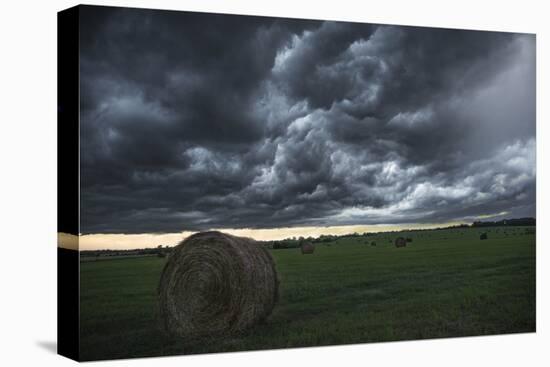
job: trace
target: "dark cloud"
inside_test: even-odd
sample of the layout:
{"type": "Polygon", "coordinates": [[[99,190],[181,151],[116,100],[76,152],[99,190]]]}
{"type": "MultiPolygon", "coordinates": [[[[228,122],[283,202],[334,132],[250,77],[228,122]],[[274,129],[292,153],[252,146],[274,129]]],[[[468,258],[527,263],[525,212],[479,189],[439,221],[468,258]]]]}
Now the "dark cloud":
{"type": "Polygon", "coordinates": [[[329,22],[84,6],[81,15],[81,232],[167,232],[213,228],[261,228],[302,225],[329,225],[474,220],[477,216],[505,212],[507,216],[535,215],[535,40],[533,35],[329,22]]]}

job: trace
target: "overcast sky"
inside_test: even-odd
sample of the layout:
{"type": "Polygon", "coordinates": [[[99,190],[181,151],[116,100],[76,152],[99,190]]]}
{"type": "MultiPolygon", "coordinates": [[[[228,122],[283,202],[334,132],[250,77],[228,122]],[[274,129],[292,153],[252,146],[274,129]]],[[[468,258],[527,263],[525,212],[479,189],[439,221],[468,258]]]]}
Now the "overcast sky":
{"type": "Polygon", "coordinates": [[[125,9],[83,7],[81,14],[81,233],[162,233],[201,230],[211,228],[262,228],[417,223],[441,223],[489,218],[535,216],[535,39],[534,35],[206,14],[125,9]]]}

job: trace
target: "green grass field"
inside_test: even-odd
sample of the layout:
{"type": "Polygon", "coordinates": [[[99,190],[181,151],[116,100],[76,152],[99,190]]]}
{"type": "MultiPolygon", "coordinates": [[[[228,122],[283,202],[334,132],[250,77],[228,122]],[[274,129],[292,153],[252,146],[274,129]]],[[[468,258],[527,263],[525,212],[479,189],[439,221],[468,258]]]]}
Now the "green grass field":
{"type": "Polygon", "coordinates": [[[81,359],[87,360],[311,346],[525,332],[535,332],[535,234],[526,234],[526,227],[482,229],[476,228],[414,232],[399,234],[414,239],[406,248],[395,248],[390,241],[398,235],[383,234],[361,238],[346,238],[327,244],[317,244],[314,255],[301,255],[299,249],[272,250],[280,279],[280,298],[270,319],[243,335],[186,345],[165,335],[157,318],[156,289],[165,259],[150,257],[81,263],[81,359]],[[489,240],[479,240],[480,232],[488,232],[489,240]],[[371,246],[370,241],[376,241],[378,246],[371,246]]]}

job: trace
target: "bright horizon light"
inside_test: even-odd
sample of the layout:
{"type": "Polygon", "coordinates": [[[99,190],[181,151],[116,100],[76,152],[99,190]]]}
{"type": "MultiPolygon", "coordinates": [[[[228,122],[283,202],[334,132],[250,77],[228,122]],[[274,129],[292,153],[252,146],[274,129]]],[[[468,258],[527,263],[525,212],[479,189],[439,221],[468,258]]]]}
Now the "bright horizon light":
{"type": "MultiPolygon", "coordinates": [[[[297,227],[262,229],[211,229],[238,236],[247,237],[262,241],[279,240],[295,237],[311,237],[316,238],[322,235],[342,235],[356,233],[368,233],[385,232],[420,229],[429,229],[459,225],[469,223],[463,222],[448,222],[446,223],[422,223],[400,224],[356,225],[319,227],[315,226],[307,227],[297,227]]],[[[77,236],[64,233],[58,233],[58,243],[60,247],[83,251],[90,250],[125,250],[143,248],[154,248],[160,246],[174,246],[187,237],[198,232],[185,231],[177,233],[164,233],[160,234],[152,233],[130,234],[88,234],[77,236]]]]}

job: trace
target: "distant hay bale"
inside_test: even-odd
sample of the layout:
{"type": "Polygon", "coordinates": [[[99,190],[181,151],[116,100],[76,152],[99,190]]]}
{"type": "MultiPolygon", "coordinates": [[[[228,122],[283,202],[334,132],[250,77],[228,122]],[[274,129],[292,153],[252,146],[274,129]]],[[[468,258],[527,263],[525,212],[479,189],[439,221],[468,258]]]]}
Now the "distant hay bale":
{"type": "Polygon", "coordinates": [[[372,241],[371,244],[371,246],[376,246],[376,242],[374,241],[372,241]]]}
{"type": "Polygon", "coordinates": [[[406,242],[411,242],[414,240],[411,238],[406,238],[406,242]]]}
{"type": "Polygon", "coordinates": [[[482,233],[480,236],[480,240],[484,240],[488,239],[488,237],[487,233],[482,233]]]}
{"type": "Polygon", "coordinates": [[[407,243],[406,239],[402,237],[397,237],[399,238],[396,238],[394,243],[396,247],[406,247],[407,243]]]}
{"type": "Polygon", "coordinates": [[[313,254],[315,249],[315,246],[310,242],[306,242],[308,241],[304,242],[303,242],[300,247],[301,247],[301,253],[304,254],[313,254]]]}
{"type": "Polygon", "coordinates": [[[208,337],[214,337],[242,331],[265,319],[272,311],[278,297],[278,277],[272,257],[260,243],[248,238],[237,237],[218,232],[204,232],[190,236],[174,248],[162,272],[158,292],[161,319],[167,332],[186,340],[208,337]]]}

